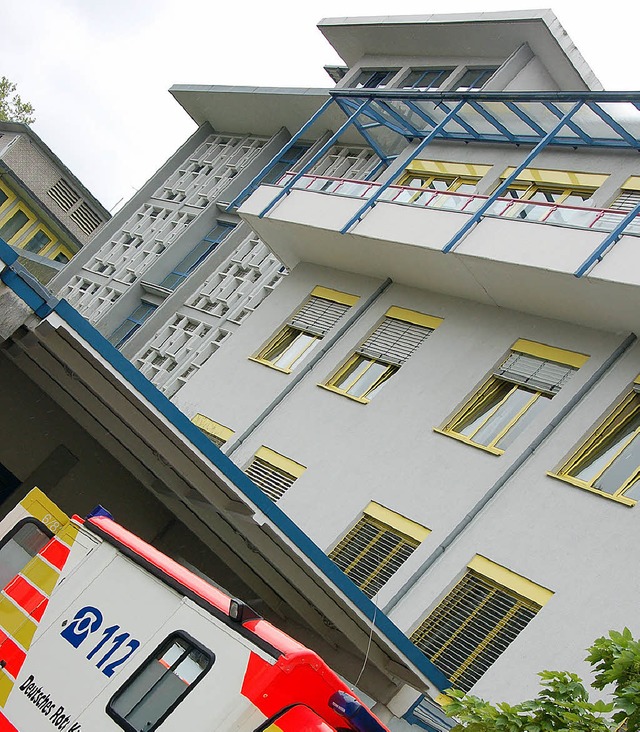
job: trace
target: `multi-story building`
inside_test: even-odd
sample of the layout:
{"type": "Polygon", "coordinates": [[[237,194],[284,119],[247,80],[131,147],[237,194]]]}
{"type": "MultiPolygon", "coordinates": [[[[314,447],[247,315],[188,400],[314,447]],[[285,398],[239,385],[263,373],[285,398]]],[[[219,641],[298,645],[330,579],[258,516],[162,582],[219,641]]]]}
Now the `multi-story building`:
{"type": "Polygon", "coordinates": [[[33,131],[28,125],[1,121],[0,126],[0,237],[12,246],[20,256],[20,262],[42,282],[47,283],[91,238],[110,217],[109,213],[33,131]]]}
{"type": "MultiPolygon", "coordinates": [[[[453,685],[496,700],[514,701],[535,693],[538,670],[551,667],[581,670],[585,646],[609,628],[634,625],[639,593],[628,580],[640,558],[637,538],[640,467],[640,379],[638,246],[640,201],[640,94],[605,92],[551,12],[325,20],[319,26],[346,64],[329,70],[337,85],[327,90],[178,86],[171,91],[201,127],[54,282],[55,286],[255,482],[403,632],[453,685]]],[[[407,723],[437,727],[431,708],[415,696],[398,729],[407,723]]]]}

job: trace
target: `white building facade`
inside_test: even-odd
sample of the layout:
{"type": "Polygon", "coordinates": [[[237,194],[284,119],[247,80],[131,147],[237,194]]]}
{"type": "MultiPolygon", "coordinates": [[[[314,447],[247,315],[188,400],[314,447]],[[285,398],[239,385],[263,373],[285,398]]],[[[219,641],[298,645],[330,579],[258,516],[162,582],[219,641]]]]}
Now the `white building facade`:
{"type": "MultiPolygon", "coordinates": [[[[491,699],[513,702],[536,693],[538,671],[550,668],[583,671],[584,648],[610,628],[634,627],[638,593],[629,580],[640,557],[637,532],[640,489],[640,304],[638,285],[640,95],[605,92],[551,13],[530,13],[326,20],[319,27],[347,64],[330,70],[338,85],[329,91],[174,86],[173,92],[201,128],[54,281],[55,287],[153,381],[301,528],[457,687],[491,699]]],[[[417,697],[391,723],[439,727],[421,712],[417,697]]]]}

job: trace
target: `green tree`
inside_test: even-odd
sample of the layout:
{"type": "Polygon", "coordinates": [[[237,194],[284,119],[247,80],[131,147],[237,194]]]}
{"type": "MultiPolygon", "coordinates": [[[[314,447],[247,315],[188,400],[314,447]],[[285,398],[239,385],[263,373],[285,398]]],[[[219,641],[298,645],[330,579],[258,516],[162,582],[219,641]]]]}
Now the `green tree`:
{"type": "Polygon", "coordinates": [[[640,728],[640,642],[635,640],[626,627],[623,632],[610,631],[609,636],[598,638],[588,650],[587,661],[591,664],[594,674],[593,689],[609,692],[611,701],[591,701],[582,680],[575,673],[548,671],[541,672],[541,690],[535,698],[512,706],[505,703],[494,704],[457,690],[446,691],[451,700],[445,710],[459,722],[453,732],[465,730],[469,732],[609,732],[625,722],[624,728],[630,732],[638,732],[640,728]]]}
{"type": "Polygon", "coordinates": [[[19,122],[32,125],[36,118],[33,115],[35,111],[33,106],[28,102],[23,101],[17,91],[17,85],[4,76],[0,77],[0,120],[19,122]]]}

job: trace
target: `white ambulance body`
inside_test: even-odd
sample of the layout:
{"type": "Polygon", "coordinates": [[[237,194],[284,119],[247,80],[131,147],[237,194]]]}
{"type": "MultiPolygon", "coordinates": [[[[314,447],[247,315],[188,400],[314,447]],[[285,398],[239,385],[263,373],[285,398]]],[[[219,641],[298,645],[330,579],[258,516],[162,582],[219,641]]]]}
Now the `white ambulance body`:
{"type": "Polygon", "coordinates": [[[3,589],[0,599],[0,732],[153,732],[211,732],[215,730],[252,730],[330,732],[337,728],[368,732],[385,732],[385,728],[318,656],[234,600],[103,515],[65,522],[58,512],[55,536],[23,505],[0,524],[0,570],[25,562],[3,589]]]}

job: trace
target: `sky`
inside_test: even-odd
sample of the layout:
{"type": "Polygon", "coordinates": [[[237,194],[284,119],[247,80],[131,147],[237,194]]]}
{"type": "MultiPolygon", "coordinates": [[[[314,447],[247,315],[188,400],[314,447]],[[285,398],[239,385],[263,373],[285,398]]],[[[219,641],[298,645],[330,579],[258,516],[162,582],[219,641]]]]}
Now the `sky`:
{"type": "MultiPolygon", "coordinates": [[[[315,26],[322,17],[498,11],[536,8],[530,0],[448,0],[446,4],[399,0],[287,0],[228,2],[191,0],[0,0],[3,34],[0,56],[0,73],[18,84],[18,92],[37,109],[34,130],[108,209],[117,211],[195,129],[195,125],[167,91],[172,84],[205,84],[269,86],[325,87],[332,85],[322,66],[342,62],[315,26]]],[[[613,1],[596,14],[585,3],[574,0],[555,0],[551,7],[606,89],[627,90],[640,89],[640,70],[636,62],[637,29],[640,22],[640,3],[613,1]]]]}

